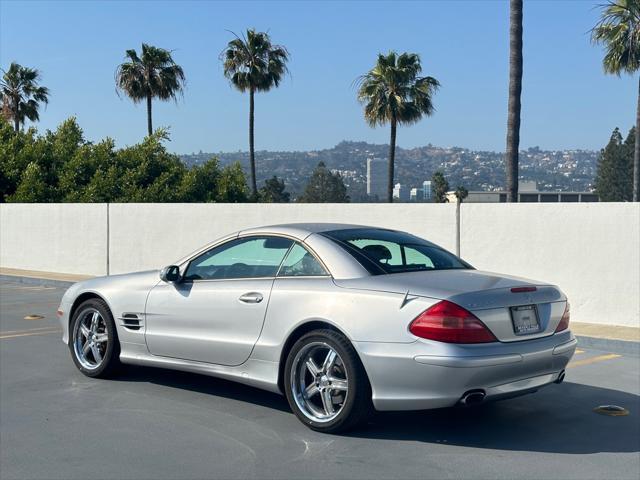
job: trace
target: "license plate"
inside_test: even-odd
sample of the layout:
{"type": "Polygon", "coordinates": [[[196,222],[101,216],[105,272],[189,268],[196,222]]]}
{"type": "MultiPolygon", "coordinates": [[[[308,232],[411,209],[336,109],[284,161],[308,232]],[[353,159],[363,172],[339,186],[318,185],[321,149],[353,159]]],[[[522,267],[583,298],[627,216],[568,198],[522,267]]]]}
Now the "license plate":
{"type": "Polygon", "coordinates": [[[510,308],[511,315],[515,334],[518,335],[525,335],[540,332],[540,325],[535,305],[526,305],[524,306],[518,306],[510,308]]]}

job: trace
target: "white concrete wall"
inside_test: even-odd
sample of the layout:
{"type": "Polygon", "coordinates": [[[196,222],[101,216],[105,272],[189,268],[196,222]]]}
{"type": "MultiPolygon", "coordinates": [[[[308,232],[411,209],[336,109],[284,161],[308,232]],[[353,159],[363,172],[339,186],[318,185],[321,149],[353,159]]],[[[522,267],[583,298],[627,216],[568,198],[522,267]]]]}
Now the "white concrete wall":
{"type": "Polygon", "coordinates": [[[110,273],[119,273],[154,268],[169,264],[217,238],[242,229],[263,225],[297,222],[332,222],[364,224],[405,230],[430,239],[448,249],[455,250],[455,205],[415,204],[399,205],[379,204],[110,204],[110,273]]]}
{"type": "MultiPolygon", "coordinates": [[[[0,204],[0,267],[103,276],[106,272],[108,250],[111,274],[159,267],[169,264],[205,244],[228,233],[252,226],[292,222],[344,222],[395,228],[417,234],[455,252],[455,204],[109,204],[109,241],[107,246],[107,204],[0,204]]],[[[558,285],[569,295],[572,305],[572,317],[575,321],[634,326],[640,326],[640,204],[585,203],[581,204],[463,204],[461,210],[461,256],[480,269],[517,275],[547,281],[558,285]]]]}
{"type": "Polygon", "coordinates": [[[0,266],[4,267],[63,273],[98,275],[106,275],[107,234],[107,204],[0,204],[0,266]]]}
{"type": "Polygon", "coordinates": [[[571,317],[574,321],[634,326],[640,326],[640,204],[618,203],[521,204],[463,204],[461,214],[461,256],[479,269],[511,274],[549,282],[558,285],[568,295],[571,305],[571,317]]]}

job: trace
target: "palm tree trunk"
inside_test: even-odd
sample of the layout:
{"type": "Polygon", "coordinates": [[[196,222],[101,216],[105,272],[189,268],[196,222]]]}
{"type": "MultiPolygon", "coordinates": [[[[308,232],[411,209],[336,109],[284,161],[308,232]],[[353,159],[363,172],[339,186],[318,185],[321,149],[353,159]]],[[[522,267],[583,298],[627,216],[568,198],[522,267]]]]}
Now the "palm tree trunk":
{"type": "Polygon", "coordinates": [[[14,98],[13,101],[13,114],[14,126],[14,130],[16,133],[19,132],[20,128],[19,111],[18,112],[19,106],[19,99],[14,98]]]}
{"type": "Polygon", "coordinates": [[[147,133],[150,137],[153,133],[153,124],[151,120],[151,94],[147,94],[147,133]]]}
{"type": "Polygon", "coordinates": [[[633,202],[639,202],[640,187],[639,183],[640,169],[640,77],[639,80],[639,86],[636,121],[635,138],[634,158],[633,175],[633,202]]]}
{"type": "Polygon", "coordinates": [[[390,204],[393,202],[394,172],[395,155],[396,141],[396,135],[397,121],[394,115],[391,120],[391,130],[390,139],[389,154],[388,173],[387,196],[387,200],[390,204]]]}
{"type": "Polygon", "coordinates": [[[252,194],[254,201],[257,201],[257,194],[256,171],[255,161],[254,138],[254,90],[250,88],[249,96],[250,94],[249,119],[249,137],[250,159],[251,184],[252,194]]]}
{"type": "Polygon", "coordinates": [[[147,94],[147,100],[146,98],[147,108],[147,115],[148,131],[148,135],[151,136],[153,132],[152,123],[152,98],[150,94],[147,94]]]}
{"type": "Polygon", "coordinates": [[[508,118],[505,162],[506,166],[507,194],[507,202],[518,202],[518,175],[520,128],[521,98],[523,67],[523,28],[522,24],[523,12],[523,0],[510,0],[510,46],[509,79],[508,118]]]}

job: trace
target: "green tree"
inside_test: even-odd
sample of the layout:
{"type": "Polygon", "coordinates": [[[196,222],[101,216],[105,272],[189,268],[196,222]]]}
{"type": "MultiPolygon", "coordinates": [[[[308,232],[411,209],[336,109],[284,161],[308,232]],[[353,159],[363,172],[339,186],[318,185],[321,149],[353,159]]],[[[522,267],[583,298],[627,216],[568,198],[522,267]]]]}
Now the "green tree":
{"type": "Polygon", "coordinates": [[[357,80],[359,84],[358,99],[364,106],[364,115],[367,122],[372,127],[389,123],[391,128],[390,138],[387,191],[387,199],[389,203],[393,202],[394,173],[396,141],[396,130],[398,124],[412,124],[417,122],[424,116],[431,116],[435,111],[432,100],[434,93],[441,84],[433,77],[419,77],[422,68],[419,55],[412,53],[403,53],[399,55],[392,50],[387,55],[379,54],[375,66],[367,73],[357,80]]]}
{"type": "Polygon", "coordinates": [[[21,180],[15,193],[9,197],[9,202],[21,202],[25,203],[44,202],[49,202],[49,195],[50,187],[47,185],[45,172],[36,162],[29,163],[22,176],[21,180]]]}
{"type": "Polygon", "coordinates": [[[33,128],[15,133],[7,121],[0,117],[0,200],[18,202],[244,202],[249,198],[244,173],[238,162],[221,170],[217,159],[213,158],[199,166],[188,169],[177,155],[168,152],[162,143],[168,139],[168,132],[160,129],[139,144],[116,150],[113,140],[108,138],[98,143],[87,142],[83,137],[83,132],[74,118],[67,119],[55,130],[39,136],[33,128]]]}
{"type": "Polygon", "coordinates": [[[630,131],[626,142],[623,142],[623,137],[617,127],[613,132],[607,145],[600,154],[595,182],[595,189],[601,201],[631,201],[633,197],[633,186],[631,173],[633,169],[633,155],[632,151],[635,134],[634,128],[630,131]]]}
{"type": "Polygon", "coordinates": [[[120,190],[117,181],[108,182],[115,174],[109,175],[107,171],[116,161],[115,143],[112,139],[108,138],[96,144],[85,143],[80,146],[72,157],[65,162],[60,169],[58,182],[61,201],[66,202],[106,202],[116,198],[120,190]],[[106,188],[111,183],[111,188],[106,188]]]}
{"type": "Polygon", "coordinates": [[[217,202],[237,203],[246,202],[249,200],[249,194],[247,186],[245,174],[239,162],[235,162],[230,165],[225,166],[221,172],[218,190],[217,202]]]}
{"type": "Polygon", "coordinates": [[[523,68],[523,0],[510,0],[510,46],[509,69],[508,112],[505,164],[506,168],[507,202],[518,202],[518,197],[519,145],[520,139],[521,107],[521,99],[523,68]]]}
{"type": "Polygon", "coordinates": [[[260,189],[259,196],[261,202],[270,203],[288,203],[290,200],[290,194],[285,191],[285,185],[284,180],[278,179],[278,177],[274,175],[271,179],[267,179],[264,186],[260,189]]]}
{"type": "Polygon", "coordinates": [[[258,196],[256,177],[254,137],[254,97],[256,92],[267,91],[274,87],[278,87],[283,76],[287,71],[286,64],[290,55],[284,46],[272,44],[270,36],[264,32],[257,32],[253,29],[248,29],[245,36],[236,38],[230,41],[221,56],[223,62],[224,74],[235,88],[242,92],[249,92],[249,143],[251,182],[252,194],[255,200],[258,196]]]}
{"type": "MultiPolygon", "coordinates": [[[[603,60],[603,68],[606,73],[620,75],[625,72],[631,75],[640,70],[640,0],[617,0],[609,1],[602,6],[601,19],[592,31],[592,40],[597,43],[604,44],[605,54],[603,60]]],[[[633,167],[633,201],[639,201],[640,179],[640,77],[637,102],[633,167]]]]}
{"type": "Polygon", "coordinates": [[[35,134],[35,129],[30,129],[25,132],[21,131],[15,132],[13,127],[4,117],[0,116],[0,202],[6,201],[11,194],[15,193],[21,177],[28,164],[35,158],[33,146],[35,142],[34,136],[35,134]]]}
{"type": "Polygon", "coordinates": [[[433,174],[431,179],[433,191],[433,198],[435,203],[447,203],[448,201],[447,195],[446,195],[449,190],[449,184],[444,175],[442,171],[438,171],[433,174]]]}
{"type": "Polygon", "coordinates": [[[624,143],[627,158],[629,158],[632,165],[632,169],[635,162],[635,153],[637,133],[637,129],[634,125],[630,130],[624,143]]]}
{"type": "Polygon", "coordinates": [[[39,120],[39,108],[42,103],[47,104],[49,96],[49,90],[45,87],[39,85],[40,78],[40,73],[38,70],[22,66],[15,62],[12,62],[8,70],[3,71],[3,75],[0,81],[0,100],[2,103],[2,113],[9,120],[13,120],[14,131],[18,132],[22,123],[23,125],[26,118],[34,122],[39,120]]]}
{"type": "Polygon", "coordinates": [[[218,199],[218,188],[221,174],[218,159],[214,157],[205,162],[201,165],[195,165],[186,172],[182,180],[181,189],[181,196],[183,201],[192,202],[216,202],[218,199]]]}
{"type": "Polygon", "coordinates": [[[456,197],[457,201],[457,203],[462,203],[468,196],[468,190],[463,186],[458,186],[454,193],[456,197]]]}
{"type": "Polygon", "coordinates": [[[176,64],[173,59],[170,51],[143,43],[140,57],[134,49],[126,50],[126,61],[118,66],[116,70],[116,82],[117,90],[123,92],[136,103],[146,100],[148,132],[149,137],[153,134],[152,119],[152,99],[157,98],[164,101],[172,99],[177,101],[177,96],[182,93],[185,83],[185,77],[182,67],[176,64]]]}
{"type": "Polygon", "coordinates": [[[341,176],[337,173],[333,173],[327,168],[323,162],[320,162],[313,172],[309,181],[302,195],[298,200],[300,203],[342,203],[349,202],[349,198],[346,187],[343,182],[341,176]]]}

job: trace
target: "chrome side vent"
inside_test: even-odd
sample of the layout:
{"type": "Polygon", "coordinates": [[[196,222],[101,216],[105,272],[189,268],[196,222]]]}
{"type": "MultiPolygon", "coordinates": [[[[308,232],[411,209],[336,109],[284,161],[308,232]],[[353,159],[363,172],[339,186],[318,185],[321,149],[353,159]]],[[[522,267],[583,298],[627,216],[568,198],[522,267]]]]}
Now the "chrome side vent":
{"type": "Polygon", "coordinates": [[[141,329],[144,325],[143,318],[143,314],[131,313],[123,313],[121,317],[117,317],[123,327],[129,330],[137,331],[141,329]]]}

